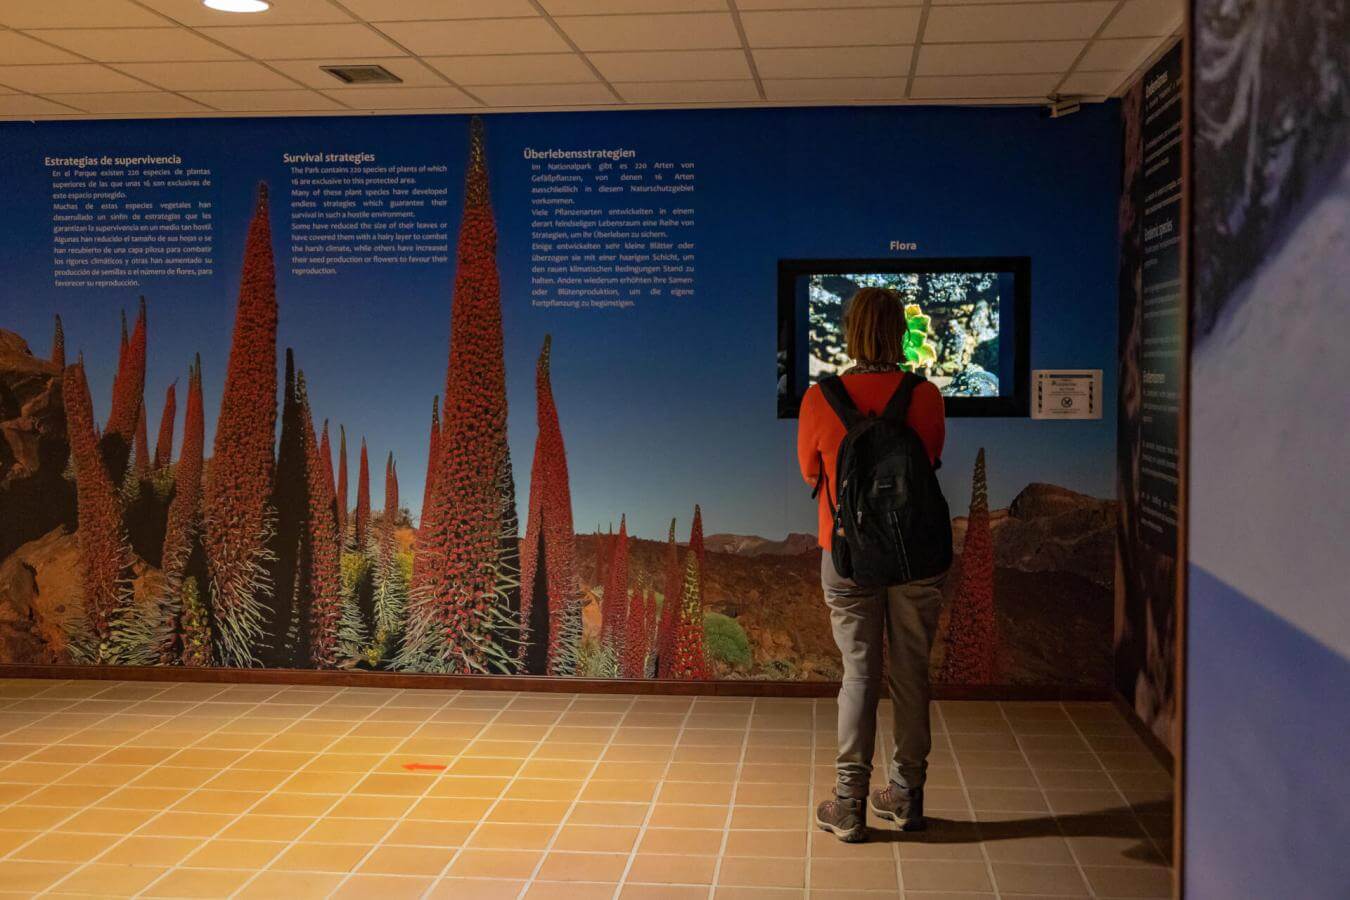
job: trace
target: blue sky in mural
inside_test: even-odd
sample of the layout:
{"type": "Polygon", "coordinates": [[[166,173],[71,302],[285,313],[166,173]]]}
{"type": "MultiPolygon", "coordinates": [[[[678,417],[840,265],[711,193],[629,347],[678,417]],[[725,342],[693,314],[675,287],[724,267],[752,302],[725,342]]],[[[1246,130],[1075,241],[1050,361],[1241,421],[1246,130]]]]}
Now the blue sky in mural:
{"type": "MultiPolygon", "coordinates": [[[[708,531],[779,535],[813,529],[814,506],[793,470],[793,423],[775,419],[776,263],[780,257],[885,257],[890,240],[916,241],[920,256],[1030,256],[1032,260],[1032,368],[1104,368],[1106,408],[1101,422],[1033,422],[1027,419],[953,419],[943,475],[955,511],[964,511],[975,452],[987,448],[993,504],[1004,505],[1030,481],[1047,481],[1103,497],[1113,492],[1115,312],[1115,205],[1118,177],[1117,111],[1112,103],[1052,122],[1033,110],[923,109],[823,109],[498,115],[486,119],[489,166],[498,227],[512,454],[523,506],[534,444],[534,361],[545,332],[553,335],[553,381],[567,446],[577,530],[606,526],[624,512],[639,536],[662,537],[672,515],[686,527],[694,502],[703,504],[708,531]],[[521,148],[629,147],[641,158],[697,163],[697,288],[694,298],[641,303],[633,310],[533,309],[529,297],[529,166],[521,148]]],[[[443,387],[449,332],[452,265],[368,266],[339,277],[296,277],[287,272],[286,152],[371,152],[382,161],[450,165],[452,235],[457,225],[468,119],[433,117],[14,124],[0,125],[0,168],[7,236],[0,248],[0,327],[19,331],[39,354],[49,346],[53,312],[64,316],[68,350],[85,352],[98,416],[106,416],[117,346],[119,309],[134,311],[137,292],[149,298],[150,331],[147,403],[153,435],[165,387],[202,353],[209,446],[225,368],[245,229],[256,181],[271,183],[282,347],[294,347],[317,416],[345,424],[353,454],[363,435],[370,444],[376,498],[384,453],[394,451],[406,506],[420,505],[431,400],[443,387]],[[165,279],[128,290],[55,288],[52,281],[46,155],[114,153],[175,153],[215,171],[216,274],[208,279],[165,279]]]]}

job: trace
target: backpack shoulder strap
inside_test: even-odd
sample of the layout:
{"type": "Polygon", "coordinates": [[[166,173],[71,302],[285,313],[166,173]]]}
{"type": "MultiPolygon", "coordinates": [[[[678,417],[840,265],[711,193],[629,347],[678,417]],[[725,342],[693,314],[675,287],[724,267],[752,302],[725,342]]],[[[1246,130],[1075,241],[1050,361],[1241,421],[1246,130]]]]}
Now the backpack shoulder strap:
{"type": "Polygon", "coordinates": [[[901,380],[882,412],[882,417],[888,420],[902,424],[906,422],[914,391],[919,384],[926,382],[927,378],[916,373],[904,372],[901,380]]]}
{"type": "Polygon", "coordinates": [[[846,430],[850,429],[862,419],[862,415],[852,400],[847,391],[840,376],[836,375],[823,379],[818,383],[822,394],[833,410],[842,422],[846,430]]]}

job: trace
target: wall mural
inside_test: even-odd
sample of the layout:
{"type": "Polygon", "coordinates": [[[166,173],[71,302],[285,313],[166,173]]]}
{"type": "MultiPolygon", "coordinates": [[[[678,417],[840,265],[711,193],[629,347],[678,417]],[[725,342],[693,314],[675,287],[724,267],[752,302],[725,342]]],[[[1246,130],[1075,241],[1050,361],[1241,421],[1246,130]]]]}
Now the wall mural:
{"type": "MultiPolygon", "coordinates": [[[[932,221],[934,253],[1034,255],[1033,308],[1041,365],[1109,367],[1114,350],[1111,211],[1117,159],[1113,112],[1103,108],[1053,134],[1031,112],[848,110],[492,117],[488,124],[451,117],[365,121],[358,143],[378,129],[418,147],[430,207],[441,208],[443,259],[402,237],[406,270],[366,248],[362,266],[331,256],[337,275],[314,268],[296,156],[283,168],[254,164],[252,189],[225,160],[203,188],[213,234],[209,260],[193,274],[147,270],[133,287],[107,269],[96,284],[72,264],[61,234],[102,234],[103,217],[68,231],[59,192],[73,148],[84,143],[158,148],[182,137],[184,168],[228,137],[274,159],[283,144],[336,142],[339,121],[272,121],[12,126],[0,173],[15,188],[14,213],[35,219],[1,262],[17,274],[3,297],[0,342],[0,663],[269,667],[622,678],[834,680],[840,671],[820,593],[810,494],[792,468],[792,424],[774,418],[775,257],[869,252],[894,229],[932,221]],[[639,262],[575,280],[593,297],[640,282],[642,300],[575,300],[547,276],[551,248],[649,214],[610,204],[589,227],[542,203],[580,163],[532,163],[528,147],[602,147],[638,143],[638,158],[698,162],[698,199],[643,199],[668,215],[690,215],[680,270],[661,283],[639,262]],[[915,203],[898,221],[843,184],[805,185],[801,197],[769,191],[822,152],[786,150],[753,176],[737,156],[767,124],[801,137],[822,126],[879,134],[908,128],[923,160],[991,127],[1026,137],[1021,186],[1000,195],[994,181],[915,203]],[[986,209],[1020,210],[1049,178],[1076,184],[1076,199],[1026,214],[1056,222],[1047,235],[1019,236],[990,226],[986,209]],[[827,213],[861,210],[873,219],[831,239],[807,221],[775,235],[767,224],[817,201],[827,213]],[[667,135],[675,116],[684,116],[703,141],[667,135]],[[967,204],[950,223],[932,218],[945,203],[967,204]]],[[[989,659],[965,660],[939,642],[935,673],[983,672],[989,682],[1102,687],[1109,679],[1114,504],[1108,500],[1114,432],[1109,408],[1105,423],[953,420],[943,476],[954,509],[957,550],[975,548],[950,579],[943,628],[999,636],[976,644],[989,659]]],[[[320,204],[329,220],[348,222],[380,192],[366,186],[354,205],[320,204]]],[[[664,244],[633,232],[615,248],[659,256],[664,244]]],[[[129,185],[108,223],[118,222],[137,195],[129,185]]]]}

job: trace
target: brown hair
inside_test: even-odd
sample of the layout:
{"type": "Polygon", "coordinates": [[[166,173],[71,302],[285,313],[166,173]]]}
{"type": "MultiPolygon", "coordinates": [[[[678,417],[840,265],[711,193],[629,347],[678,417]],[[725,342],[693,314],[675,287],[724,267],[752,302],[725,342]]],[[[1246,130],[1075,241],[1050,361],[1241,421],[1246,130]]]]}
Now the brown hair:
{"type": "Polygon", "coordinates": [[[847,355],[857,362],[877,364],[898,364],[904,360],[903,339],[906,329],[903,300],[895,291],[877,287],[866,287],[859,290],[847,303],[844,310],[844,327],[847,355]]]}

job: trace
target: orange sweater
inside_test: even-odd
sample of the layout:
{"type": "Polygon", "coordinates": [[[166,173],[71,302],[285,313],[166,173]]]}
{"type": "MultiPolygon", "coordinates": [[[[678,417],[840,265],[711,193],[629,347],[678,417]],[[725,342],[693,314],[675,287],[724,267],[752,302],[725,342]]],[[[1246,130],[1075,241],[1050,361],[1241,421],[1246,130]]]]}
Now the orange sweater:
{"type": "MultiPolygon", "coordinates": [[[[818,537],[820,546],[828,553],[831,547],[832,521],[829,504],[837,501],[834,482],[837,452],[847,430],[817,386],[813,384],[805,394],[799,411],[798,457],[802,475],[808,485],[815,487],[823,464],[830,497],[823,490],[818,499],[818,537]]],[[[929,381],[915,388],[906,422],[919,435],[933,463],[941,456],[945,438],[944,399],[936,386],[929,381]]],[[[844,375],[843,383],[851,399],[863,414],[880,414],[901,381],[901,373],[896,372],[844,375]]]]}

